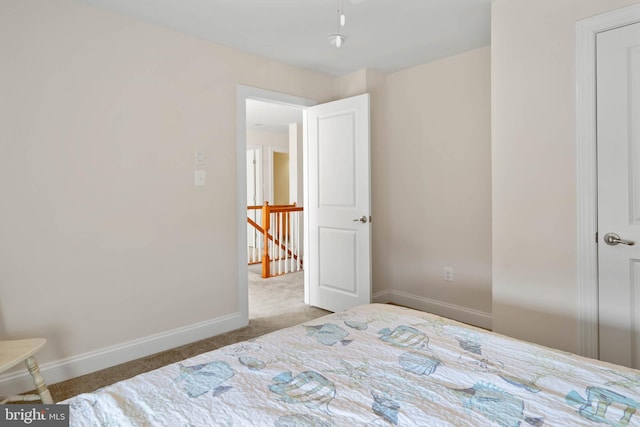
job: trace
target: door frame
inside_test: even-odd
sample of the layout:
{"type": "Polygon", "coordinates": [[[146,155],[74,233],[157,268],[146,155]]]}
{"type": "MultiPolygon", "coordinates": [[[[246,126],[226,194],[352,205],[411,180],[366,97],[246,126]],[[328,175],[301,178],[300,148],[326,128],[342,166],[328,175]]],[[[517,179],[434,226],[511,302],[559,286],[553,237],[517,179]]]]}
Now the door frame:
{"type": "MultiPolygon", "coordinates": [[[[306,122],[306,108],[318,104],[314,100],[253,87],[242,85],[236,85],[236,124],[237,172],[236,176],[237,184],[237,203],[236,207],[237,215],[237,257],[238,261],[237,270],[237,291],[239,312],[242,324],[248,324],[248,263],[246,244],[247,240],[246,213],[246,140],[246,101],[250,99],[279,104],[301,109],[303,113],[303,123],[306,122]]],[[[306,134],[303,140],[303,147],[306,143],[306,134]]],[[[307,284],[305,277],[305,296],[307,284]]],[[[308,232],[305,226],[304,233],[308,232]]]]}
{"type": "MultiPolygon", "coordinates": [[[[250,144],[246,146],[246,151],[250,150],[254,150],[259,153],[260,161],[259,166],[256,167],[257,171],[259,171],[260,181],[256,187],[256,204],[262,204],[264,199],[264,189],[263,191],[264,186],[262,174],[263,174],[263,145],[254,145],[250,144]]],[[[245,168],[245,173],[247,172],[245,168]]]]}
{"type": "MultiPolygon", "coordinates": [[[[264,186],[263,181],[263,145],[246,144],[246,154],[253,150],[255,157],[259,157],[259,162],[254,158],[255,165],[254,168],[254,172],[257,180],[254,190],[256,196],[253,205],[262,205],[264,201],[264,194],[263,190],[264,186]]],[[[247,232],[247,244],[255,243],[249,239],[251,229],[249,224],[246,224],[247,232]]],[[[253,220],[257,222],[257,216],[262,214],[260,212],[255,211],[253,220]]],[[[248,177],[248,166],[245,167],[245,173],[248,177]]],[[[245,188],[248,188],[248,182],[245,188]]],[[[248,200],[247,203],[251,203],[248,200]]]]}
{"type": "Polygon", "coordinates": [[[579,302],[578,310],[579,318],[579,336],[580,354],[587,357],[599,358],[598,318],[598,263],[596,235],[597,231],[597,178],[596,125],[597,121],[596,104],[596,37],[598,33],[635,23],[640,21],[640,4],[635,4],[579,21],[576,25],[576,150],[577,184],[577,271],[579,302]]]}

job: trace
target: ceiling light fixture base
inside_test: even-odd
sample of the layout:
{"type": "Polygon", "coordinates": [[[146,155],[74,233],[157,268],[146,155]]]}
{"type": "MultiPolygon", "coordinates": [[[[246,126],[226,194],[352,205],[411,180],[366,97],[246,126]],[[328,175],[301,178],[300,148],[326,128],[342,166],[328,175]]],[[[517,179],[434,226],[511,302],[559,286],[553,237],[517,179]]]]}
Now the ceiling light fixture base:
{"type": "Polygon", "coordinates": [[[340,34],[334,34],[328,37],[328,39],[330,44],[335,47],[339,48],[344,44],[345,40],[345,36],[340,34]]]}

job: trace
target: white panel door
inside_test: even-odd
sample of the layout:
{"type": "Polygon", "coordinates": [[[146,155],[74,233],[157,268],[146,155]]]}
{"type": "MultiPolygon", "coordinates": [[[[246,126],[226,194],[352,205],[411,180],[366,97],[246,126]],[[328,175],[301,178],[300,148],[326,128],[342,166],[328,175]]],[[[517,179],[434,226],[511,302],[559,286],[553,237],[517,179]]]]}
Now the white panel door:
{"type": "Polygon", "coordinates": [[[305,208],[308,212],[309,255],[305,258],[309,284],[309,304],[335,312],[371,301],[370,147],[369,111],[369,94],[358,96],[308,108],[308,138],[307,151],[308,183],[308,198],[305,208]]]}
{"type": "Polygon", "coordinates": [[[599,310],[599,345],[600,359],[635,368],[640,368],[640,24],[635,24],[597,34],[597,102],[598,218],[599,310]]]}

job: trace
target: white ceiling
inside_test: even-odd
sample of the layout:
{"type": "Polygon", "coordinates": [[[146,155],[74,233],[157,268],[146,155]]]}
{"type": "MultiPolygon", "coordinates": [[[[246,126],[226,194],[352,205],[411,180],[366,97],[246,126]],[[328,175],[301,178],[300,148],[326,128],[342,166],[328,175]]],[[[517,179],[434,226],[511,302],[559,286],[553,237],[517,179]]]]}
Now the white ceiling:
{"type": "MultiPolygon", "coordinates": [[[[220,44],[296,66],[336,76],[343,75],[366,68],[384,72],[391,72],[439,59],[490,44],[490,14],[491,0],[342,0],[346,23],[340,32],[347,38],[340,50],[329,44],[328,37],[338,30],[337,4],[339,0],[82,0],[86,3],[117,13],[129,16],[220,44]]],[[[249,121],[253,123],[262,121],[264,126],[270,126],[265,115],[259,119],[249,115],[249,121]]],[[[287,111],[274,112],[276,117],[287,111]]]]}
{"type": "Polygon", "coordinates": [[[247,127],[251,129],[273,132],[288,132],[288,125],[294,123],[302,124],[303,118],[302,110],[286,106],[250,99],[246,101],[246,107],[247,127]]]}
{"type": "Polygon", "coordinates": [[[329,44],[328,37],[337,31],[337,0],[84,0],[86,3],[218,43],[296,66],[339,76],[365,68],[386,72],[395,71],[490,44],[490,0],[342,0],[347,23],[341,32],[347,37],[345,43],[339,50],[329,44]]]}

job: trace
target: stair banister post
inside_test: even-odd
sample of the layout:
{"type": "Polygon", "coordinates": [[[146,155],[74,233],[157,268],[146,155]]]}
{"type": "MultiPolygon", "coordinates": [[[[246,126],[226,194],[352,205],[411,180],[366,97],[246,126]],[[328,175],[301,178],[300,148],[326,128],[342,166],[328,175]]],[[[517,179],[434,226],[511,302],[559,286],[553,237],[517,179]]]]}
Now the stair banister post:
{"type": "Polygon", "coordinates": [[[270,278],[270,269],[269,246],[269,239],[268,239],[270,227],[270,207],[267,200],[265,201],[262,210],[262,224],[264,231],[264,244],[262,260],[262,278],[270,278]]]}

